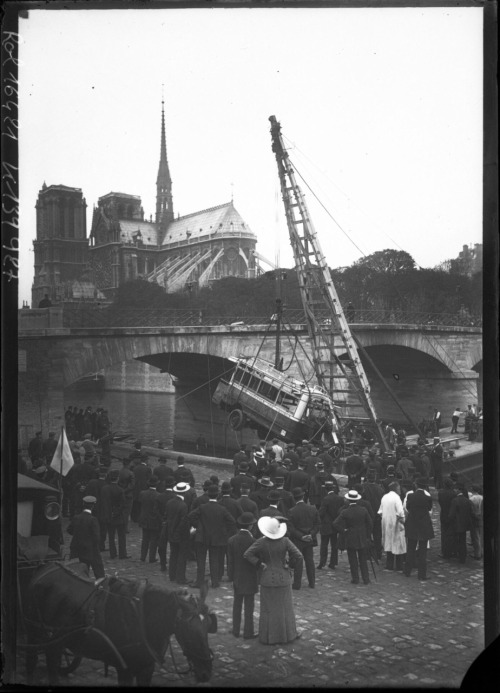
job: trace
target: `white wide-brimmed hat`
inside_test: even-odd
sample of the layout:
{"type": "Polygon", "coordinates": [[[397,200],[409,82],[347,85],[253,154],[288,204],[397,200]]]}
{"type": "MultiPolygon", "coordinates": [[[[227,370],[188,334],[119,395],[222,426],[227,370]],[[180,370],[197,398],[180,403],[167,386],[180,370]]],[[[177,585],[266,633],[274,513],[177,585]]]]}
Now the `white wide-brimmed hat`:
{"type": "Polygon", "coordinates": [[[185,493],[191,489],[189,488],[191,488],[189,484],[182,482],[180,482],[172,488],[175,493],[185,493]]]}
{"type": "Polygon", "coordinates": [[[349,490],[349,491],[345,496],[345,498],[349,501],[356,501],[361,499],[363,497],[355,490],[349,490]]]}
{"type": "Polygon", "coordinates": [[[280,524],[279,520],[274,517],[265,516],[258,519],[258,527],[262,534],[268,538],[274,540],[282,538],[286,534],[287,528],[286,523],[282,522],[280,524]]]}

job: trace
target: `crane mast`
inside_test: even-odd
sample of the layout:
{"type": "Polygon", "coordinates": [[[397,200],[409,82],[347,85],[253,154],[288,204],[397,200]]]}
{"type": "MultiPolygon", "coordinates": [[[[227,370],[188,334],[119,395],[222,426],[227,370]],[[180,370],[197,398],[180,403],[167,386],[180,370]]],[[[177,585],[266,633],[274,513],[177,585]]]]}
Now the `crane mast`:
{"type": "Polygon", "coordinates": [[[341,409],[341,420],[368,425],[379,440],[387,450],[387,444],[377,417],[370,393],[370,386],[360,359],[353,336],[346,319],[327,264],[307,209],[302,192],[296,181],[294,169],[284,145],[281,133],[281,126],[274,116],[270,116],[272,149],[276,157],[282,194],[290,240],[295,260],[301,298],[305,315],[308,332],[312,345],[314,369],[318,382],[329,394],[334,404],[341,409]]]}

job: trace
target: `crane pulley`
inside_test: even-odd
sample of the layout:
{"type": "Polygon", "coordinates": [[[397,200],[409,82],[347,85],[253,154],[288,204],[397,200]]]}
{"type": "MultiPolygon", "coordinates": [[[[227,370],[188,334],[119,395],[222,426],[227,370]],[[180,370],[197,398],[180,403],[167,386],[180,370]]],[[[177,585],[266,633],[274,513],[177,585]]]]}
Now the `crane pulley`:
{"type": "Polygon", "coordinates": [[[341,408],[341,418],[346,422],[366,424],[371,428],[386,450],[388,446],[371,398],[369,383],[358,353],[356,344],[345,316],[324,255],[322,251],[301,190],[296,181],[295,171],[283,142],[280,125],[274,116],[270,116],[272,149],[276,157],[281,188],[290,240],[295,260],[301,298],[312,348],[315,373],[319,384],[328,392],[335,405],[341,408]]]}

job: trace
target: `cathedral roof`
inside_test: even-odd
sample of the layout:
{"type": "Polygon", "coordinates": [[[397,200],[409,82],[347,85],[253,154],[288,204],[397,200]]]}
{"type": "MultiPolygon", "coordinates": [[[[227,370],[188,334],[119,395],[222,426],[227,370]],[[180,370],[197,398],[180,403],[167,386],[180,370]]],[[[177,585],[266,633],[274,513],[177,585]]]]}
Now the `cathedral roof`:
{"type": "Polygon", "coordinates": [[[174,220],[169,225],[161,245],[165,248],[174,243],[186,243],[188,239],[192,242],[204,236],[233,235],[255,236],[231,202],[180,217],[174,220]]]}
{"type": "Polygon", "coordinates": [[[138,231],[140,231],[143,247],[157,247],[158,243],[158,230],[159,224],[152,222],[136,220],[121,219],[119,220],[120,230],[120,241],[123,243],[134,243],[138,231]]]}
{"type": "MultiPolygon", "coordinates": [[[[191,243],[209,235],[213,238],[219,236],[255,236],[251,230],[234,207],[233,202],[227,203],[177,218],[169,224],[165,236],[159,245],[164,248],[174,244],[187,242],[188,238],[191,243]]],[[[147,221],[120,219],[120,242],[134,244],[139,230],[143,247],[157,247],[160,231],[159,224],[147,221]]]]}

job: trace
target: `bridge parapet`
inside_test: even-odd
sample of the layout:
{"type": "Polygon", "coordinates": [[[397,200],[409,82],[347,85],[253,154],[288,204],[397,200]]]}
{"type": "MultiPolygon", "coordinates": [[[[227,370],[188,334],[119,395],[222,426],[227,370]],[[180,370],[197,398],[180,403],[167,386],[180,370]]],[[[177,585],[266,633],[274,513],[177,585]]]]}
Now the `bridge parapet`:
{"type": "MultiPolygon", "coordinates": [[[[27,310],[22,308],[19,312],[19,331],[52,328],[114,328],[155,327],[224,326],[240,327],[269,325],[274,316],[208,315],[199,310],[151,309],[118,308],[106,306],[101,307],[82,304],[81,307],[70,307],[56,306],[49,308],[27,310]]],[[[403,326],[407,329],[412,326],[420,328],[482,328],[482,316],[445,313],[432,313],[374,310],[351,310],[345,311],[348,322],[353,325],[371,326],[374,330],[377,326],[390,327],[403,326]]],[[[293,325],[305,326],[305,317],[302,310],[286,310],[284,320],[293,325]]],[[[325,327],[330,323],[326,310],[323,318],[325,327]]]]}

